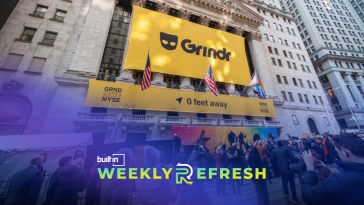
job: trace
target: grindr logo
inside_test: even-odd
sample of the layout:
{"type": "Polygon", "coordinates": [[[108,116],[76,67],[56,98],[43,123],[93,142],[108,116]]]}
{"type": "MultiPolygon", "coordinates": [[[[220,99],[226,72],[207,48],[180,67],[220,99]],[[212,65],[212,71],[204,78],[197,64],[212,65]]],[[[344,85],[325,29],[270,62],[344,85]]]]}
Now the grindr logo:
{"type": "MultiPolygon", "coordinates": [[[[231,54],[231,52],[227,52],[225,47],[221,50],[216,50],[213,48],[208,48],[204,46],[200,45],[193,44],[191,40],[189,39],[186,39],[182,40],[181,45],[182,49],[187,53],[198,55],[202,54],[205,57],[212,58],[216,59],[229,61],[229,58],[231,54]]],[[[175,35],[171,35],[166,33],[160,32],[160,39],[162,47],[168,50],[175,50],[177,46],[178,42],[178,36],[175,35]]]]}
{"type": "Polygon", "coordinates": [[[160,39],[162,47],[168,50],[175,50],[177,46],[178,42],[178,36],[172,35],[166,33],[160,32],[160,39]]]}

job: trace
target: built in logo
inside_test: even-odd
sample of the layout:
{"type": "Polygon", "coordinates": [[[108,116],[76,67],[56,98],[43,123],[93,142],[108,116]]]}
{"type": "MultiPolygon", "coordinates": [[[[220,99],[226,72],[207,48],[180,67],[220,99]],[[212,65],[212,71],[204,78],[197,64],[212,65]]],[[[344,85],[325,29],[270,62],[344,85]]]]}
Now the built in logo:
{"type": "Polygon", "coordinates": [[[112,163],[113,166],[125,166],[125,154],[113,154],[112,156],[102,157],[97,156],[97,162],[100,163],[112,163]]]}
{"type": "Polygon", "coordinates": [[[260,111],[265,113],[269,113],[268,107],[267,103],[259,102],[260,107],[260,111]]]}
{"type": "MultiPolygon", "coordinates": [[[[193,44],[191,39],[185,39],[181,41],[181,45],[182,49],[187,53],[191,54],[200,55],[202,54],[203,57],[213,58],[216,59],[229,61],[229,58],[231,54],[231,52],[227,52],[226,47],[221,50],[217,50],[213,48],[207,48],[206,46],[193,44]]],[[[162,47],[168,50],[174,50],[177,48],[178,42],[178,36],[161,32],[160,33],[160,40],[162,47]]]]}

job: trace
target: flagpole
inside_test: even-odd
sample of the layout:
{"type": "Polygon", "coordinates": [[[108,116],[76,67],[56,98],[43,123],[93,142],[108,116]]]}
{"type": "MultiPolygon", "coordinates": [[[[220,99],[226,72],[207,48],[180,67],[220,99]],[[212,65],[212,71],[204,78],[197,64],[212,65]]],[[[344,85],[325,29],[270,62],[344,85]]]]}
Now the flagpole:
{"type": "Polygon", "coordinates": [[[200,83],[197,90],[199,90],[199,88],[203,80],[207,70],[211,62],[212,59],[210,59],[209,63],[207,67],[207,68],[206,68],[200,83]]]}
{"type": "MultiPolygon", "coordinates": [[[[249,84],[247,83],[251,82],[252,78],[256,72],[257,70],[257,68],[256,68],[251,76],[250,80],[246,83],[249,84]]],[[[248,86],[247,84],[244,88],[242,93],[244,94],[244,92],[247,86],[248,86]]],[[[250,87],[250,86],[249,85],[249,87],[250,87]]]]}

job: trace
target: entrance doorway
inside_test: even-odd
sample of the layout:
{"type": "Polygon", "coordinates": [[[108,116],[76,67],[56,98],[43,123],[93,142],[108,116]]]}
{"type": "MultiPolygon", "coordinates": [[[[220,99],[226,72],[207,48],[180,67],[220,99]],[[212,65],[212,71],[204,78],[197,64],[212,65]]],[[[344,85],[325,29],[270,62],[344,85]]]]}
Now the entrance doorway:
{"type": "Polygon", "coordinates": [[[315,133],[317,136],[319,133],[317,127],[313,119],[311,118],[309,118],[308,121],[308,123],[311,133],[315,133]]]}
{"type": "Polygon", "coordinates": [[[127,133],[126,140],[126,142],[137,142],[146,141],[146,133],[127,133]]]}

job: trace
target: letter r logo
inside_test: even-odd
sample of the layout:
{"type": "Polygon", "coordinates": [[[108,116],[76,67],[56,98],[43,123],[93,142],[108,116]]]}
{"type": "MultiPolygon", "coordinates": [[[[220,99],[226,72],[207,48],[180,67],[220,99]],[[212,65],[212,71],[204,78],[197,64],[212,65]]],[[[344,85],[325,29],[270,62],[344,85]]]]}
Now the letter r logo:
{"type": "Polygon", "coordinates": [[[175,50],[177,46],[178,42],[178,36],[174,35],[171,35],[166,33],[160,32],[160,39],[162,47],[168,50],[175,50]]]}

